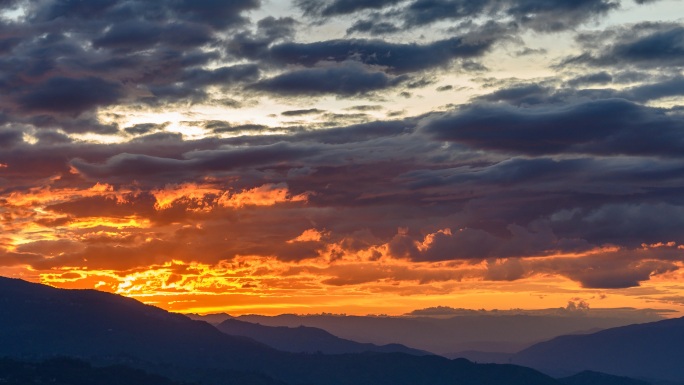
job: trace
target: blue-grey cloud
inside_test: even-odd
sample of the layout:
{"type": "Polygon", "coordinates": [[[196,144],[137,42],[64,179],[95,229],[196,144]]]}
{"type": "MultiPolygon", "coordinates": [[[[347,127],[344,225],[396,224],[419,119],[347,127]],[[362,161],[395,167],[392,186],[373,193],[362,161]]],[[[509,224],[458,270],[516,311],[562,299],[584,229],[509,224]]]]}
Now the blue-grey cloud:
{"type": "MultiPolygon", "coordinates": [[[[0,81],[0,91],[5,96],[0,102],[0,107],[9,119],[19,123],[76,133],[89,132],[116,134],[117,129],[96,122],[90,126],[78,123],[91,120],[98,109],[116,104],[145,103],[160,105],[185,99],[195,102],[208,99],[207,87],[216,85],[225,87],[237,83],[257,80],[259,73],[255,64],[228,66],[208,70],[205,65],[220,58],[221,51],[216,44],[223,39],[221,32],[244,26],[247,21],[243,13],[261,6],[258,0],[242,0],[226,2],[173,0],[157,3],[135,0],[103,0],[85,2],[70,0],[47,0],[39,3],[31,2],[22,3],[23,14],[14,21],[2,20],[3,37],[0,43],[0,49],[5,53],[0,58],[0,65],[3,75],[0,81]]],[[[265,20],[262,29],[278,34],[277,27],[265,20]]],[[[18,3],[7,3],[3,7],[10,8],[18,3]]]]}
{"type": "Polygon", "coordinates": [[[333,66],[317,68],[307,68],[284,73],[271,78],[264,79],[252,85],[252,89],[285,95],[309,95],[330,94],[351,96],[384,89],[395,86],[406,80],[406,76],[392,76],[380,71],[372,69],[354,62],[347,62],[337,66],[333,66]]]}
{"type": "MultiPolygon", "coordinates": [[[[620,2],[612,0],[586,0],[578,1],[566,0],[549,2],[541,0],[470,1],[466,0],[415,0],[407,3],[404,7],[381,10],[357,21],[347,32],[367,32],[373,34],[390,33],[409,30],[441,21],[447,21],[466,27],[472,24],[472,20],[481,17],[485,17],[492,21],[508,24],[509,28],[498,31],[502,33],[518,32],[529,29],[539,32],[555,32],[572,29],[590,21],[595,20],[620,7],[620,2]],[[375,26],[374,23],[384,23],[384,26],[375,26]]],[[[316,7],[307,7],[308,12],[323,16],[324,8],[316,7]]],[[[382,8],[383,2],[378,2],[373,8],[382,8]]]]}
{"type": "Polygon", "coordinates": [[[27,110],[41,112],[61,113],[75,115],[79,115],[83,112],[98,106],[112,105],[125,95],[122,84],[108,81],[95,77],[79,78],[53,77],[38,85],[24,89],[22,93],[17,99],[20,108],[27,110]]]}
{"type": "Polygon", "coordinates": [[[680,24],[672,23],[647,22],[631,26],[619,27],[612,30],[601,31],[581,34],[577,39],[580,44],[584,46],[584,53],[564,60],[559,66],[575,65],[580,64],[595,66],[633,67],[640,68],[676,68],[684,65],[684,27],[680,24]]]}
{"type": "Polygon", "coordinates": [[[491,105],[474,106],[426,123],[424,130],[440,140],[449,140],[482,149],[528,154],[582,153],[603,155],[626,154],[634,155],[679,156],[684,153],[684,142],[681,135],[684,123],[681,117],[669,116],[664,110],[642,106],[619,99],[608,99],[563,106],[527,108],[519,108],[491,105]]]}
{"type": "Polygon", "coordinates": [[[343,62],[353,60],[369,65],[379,66],[391,73],[401,74],[429,69],[448,65],[453,60],[461,58],[475,58],[483,55],[490,49],[495,41],[494,37],[487,37],[480,39],[472,39],[468,37],[454,37],[445,40],[441,40],[426,44],[413,44],[391,43],[380,40],[350,39],[333,40],[310,43],[287,43],[277,44],[269,49],[269,59],[277,63],[313,66],[323,61],[343,62]]]}
{"type": "Polygon", "coordinates": [[[363,10],[372,9],[378,9],[399,3],[402,0],[315,0],[296,0],[295,4],[307,14],[325,16],[331,16],[348,14],[363,10]]]}

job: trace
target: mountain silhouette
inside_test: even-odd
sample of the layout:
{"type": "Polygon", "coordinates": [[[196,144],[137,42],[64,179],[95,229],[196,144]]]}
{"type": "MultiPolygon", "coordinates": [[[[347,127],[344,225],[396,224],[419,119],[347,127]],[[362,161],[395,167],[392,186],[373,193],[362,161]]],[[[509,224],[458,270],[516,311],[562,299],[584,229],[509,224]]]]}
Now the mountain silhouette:
{"type": "Polygon", "coordinates": [[[23,362],[11,359],[3,358],[0,362],[0,384],[7,385],[122,385],[182,385],[160,375],[152,375],[140,370],[122,366],[93,367],[89,363],[71,358],[55,358],[40,362],[23,362]]]}
{"type": "Polygon", "coordinates": [[[270,326],[281,326],[296,327],[300,325],[319,328],[344,339],[381,345],[391,343],[397,343],[453,358],[456,352],[469,351],[515,353],[536,343],[548,340],[557,336],[605,329],[635,323],[633,319],[626,317],[592,317],[579,314],[574,316],[532,315],[496,315],[488,314],[465,315],[442,318],[423,316],[397,317],[374,316],[314,315],[301,315],[286,314],[277,316],[244,315],[236,318],[240,320],[270,326]]]}
{"type": "Polygon", "coordinates": [[[584,371],[571,376],[559,379],[559,381],[565,385],[652,385],[648,382],[621,376],[616,376],[598,372],[590,371],[584,371]]]}
{"type": "Polygon", "coordinates": [[[512,359],[513,363],[532,367],[554,375],[570,374],[585,370],[597,371],[615,375],[658,380],[684,381],[684,366],[682,358],[682,350],[684,346],[684,317],[614,328],[587,335],[562,336],[530,347],[514,355],[512,359]]]}
{"type": "Polygon", "coordinates": [[[426,355],[430,353],[416,349],[412,349],[400,344],[377,345],[369,343],[360,343],[353,341],[339,338],[324,330],[316,328],[301,326],[293,328],[287,327],[273,327],[232,319],[228,319],[215,326],[225,334],[248,337],[279,350],[298,353],[310,353],[337,354],[371,352],[382,352],[386,353],[397,352],[415,355],[426,355]]]}
{"type": "Polygon", "coordinates": [[[417,356],[400,353],[374,353],[332,355],[316,354],[297,354],[278,351],[249,338],[226,335],[211,325],[141,303],[136,300],[93,290],[64,290],[14,279],[0,278],[0,356],[29,360],[44,359],[56,356],[70,356],[99,364],[125,364],[176,380],[195,381],[215,385],[231,384],[345,385],[485,385],[489,384],[528,385],[559,385],[555,379],[531,369],[513,365],[479,365],[463,359],[451,360],[437,356],[417,356]]]}

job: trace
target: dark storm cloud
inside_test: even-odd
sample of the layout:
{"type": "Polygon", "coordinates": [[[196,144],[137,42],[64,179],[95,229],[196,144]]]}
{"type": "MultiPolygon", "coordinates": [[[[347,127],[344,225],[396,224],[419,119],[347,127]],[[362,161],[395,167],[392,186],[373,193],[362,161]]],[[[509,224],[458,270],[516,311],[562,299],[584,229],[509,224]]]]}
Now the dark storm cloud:
{"type": "Polygon", "coordinates": [[[143,135],[151,133],[155,131],[160,131],[167,127],[169,124],[168,122],[160,124],[150,123],[143,123],[124,128],[125,132],[132,135],[143,135]]]}
{"type": "Polygon", "coordinates": [[[31,111],[56,113],[60,114],[79,115],[83,112],[98,106],[112,105],[124,96],[123,87],[119,84],[92,77],[77,79],[62,77],[54,77],[34,87],[27,88],[17,99],[20,108],[31,111]]]}
{"type": "Polygon", "coordinates": [[[418,0],[411,3],[405,11],[405,23],[409,26],[423,25],[446,19],[459,19],[473,17],[483,12],[492,6],[491,2],[485,1],[475,2],[464,0],[418,0]]]}
{"type": "Polygon", "coordinates": [[[155,214],[154,206],[155,200],[152,195],[143,193],[139,194],[128,194],[124,195],[125,202],[119,202],[116,198],[102,197],[91,197],[75,199],[67,202],[47,206],[48,210],[61,214],[69,214],[69,218],[82,218],[103,216],[108,217],[120,218],[132,215],[142,215],[149,218],[155,214]]]}
{"type": "MultiPolygon", "coordinates": [[[[588,250],[589,244],[580,240],[558,239],[549,228],[531,230],[517,225],[509,225],[506,230],[508,232],[507,236],[497,236],[480,229],[465,228],[452,232],[438,232],[431,234],[426,248],[418,248],[414,238],[407,235],[398,234],[388,243],[390,253],[396,257],[410,258],[415,261],[433,261],[456,260],[482,260],[490,258],[498,258],[548,254],[552,253],[557,250],[572,251],[588,250]]],[[[522,276],[508,279],[518,279],[522,276]]]]}
{"type": "Polygon", "coordinates": [[[191,151],[183,154],[183,159],[166,158],[141,154],[120,153],[110,158],[103,164],[94,164],[78,159],[71,161],[72,166],[87,177],[97,179],[111,178],[115,180],[124,180],[146,176],[178,178],[190,177],[196,173],[201,172],[233,170],[248,167],[254,167],[276,162],[295,161],[299,158],[319,151],[314,147],[299,146],[286,143],[277,143],[271,145],[205,150],[191,151]]]}
{"type": "Polygon", "coordinates": [[[12,147],[18,144],[23,142],[23,134],[20,130],[12,129],[4,129],[0,131],[0,148],[12,147]]]}
{"type": "Polygon", "coordinates": [[[487,37],[474,39],[469,37],[454,37],[449,39],[437,41],[423,45],[414,43],[410,44],[391,43],[379,40],[352,39],[323,41],[312,43],[284,43],[275,45],[269,49],[270,59],[277,63],[302,65],[310,67],[322,62],[343,62],[354,60],[369,65],[384,67],[391,73],[401,74],[429,69],[448,65],[452,60],[460,58],[474,58],[484,55],[490,48],[496,39],[487,37]]]}
{"type": "Polygon", "coordinates": [[[322,1],[318,0],[296,0],[295,4],[307,14],[325,16],[331,16],[348,14],[363,10],[372,9],[378,9],[401,2],[403,0],[326,0],[322,1]]]}
{"type": "Polygon", "coordinates": [[[643,103],[664,98],[675,97],[684,95],[684,79],[680,76],[666,76],[635,72],[618,72],[612,75],[605,72],[576,76],[564,83],[553,81],[530,83],[515,83],[504,85],[496,91],[473,98],[474,101],[501,102],[521,107],[552,105],[575,104],[591,100],[618,99],[624,99],[632,102],[643,103]],[[602,83],[608,83],[614,84],[639,82],[639,85],[626,87],[620,89],[608,88],[597,88],[602,83]],[[591,88],[582,88],[583,84],[591,88]]]}
{"type": "Polygon", "coordinates": [[[411,119],[406,120],[390,121],[377,121],[327,129],[325,130],[306,132],[298,134],[297,138],[303,140],[311,140],[319,143],[332,144],[349,144],[368,141],[374,139],[389,138],[413,132],[415,124],[411,119]]]}
{"type": "Polygon", "coordinates": [[[228,66],[210,70],[198,68],[190,69],[179,75],[176,82],[172,84],[167,83],[162,85],[150,85],[149,89],[153,97],[144,97],[141,99],[151,104],[156,104],[171,101],[188,101],[201,102],[207,98],[207,93],[206,88],[209,86],[229,86],[239,83],[244,83],[253,81],[257,79],[259,75],[259,70],[257,66],[253,64],[238,64],[240,65],[228,66]]]}
{"type": "MultiPolygon", "coordinates": [[[[540,272],[553,272],[558,273],[580,283],[584,288],[605,289],[616,289],[640,286],[640,282],[647,281],[652,276],[678,270],[678,266],[671,262],[652,259],[660,253],[644,250],[630,250],[614,253],[607,252],[582,258],[561,258],[533,263],[527,268],[533,271],[540,272]]],[[[667,255],[672,250],[664,250],[667,255]]]]}
{"type": "Polygon", "coordinates": [[[294,116],[313,115],[320,114],[324,112],[324,111],[314,108],[310,109],[306,109],[294,110],[283,111],[280,115],[287,116],[294,116]]]}
{"type": "Polygon", "coordinates": [[[80,20],[87,22],[104,18],[109,21],[116,22],[138,17],[148,20],[177,20],[207,24],[216,29],[224,29],[246,21],[240,14],[244,11],[260,7],[260,0],[241,0],[229,1],[203,0],[170,0],[158,3],[153,3],[137,0],[99,0],[84,2],[77,0],[53,0],[31,6],[27,19],[33,22],[49,22],[61,19],[65,21],[80,20]]]}
{"type": "Polygon", "coordinates": [[[222,29],[241,23],[245,22],[245,18],[241,16],[241,12],[248,10],[259,8],[261,4],[261,0],[233,0],[229,1],[211,0],[174,0],[170,2],[170,7],[176,16],[191,21],[202,23],[208,23],[215,28],[222,29]]]}
{"type": "MultiPolygon", "coordinates": [[[[416,127],[422,120],[425,125],[460,114],[463,110],[398,121],[375,122],[323,130],[301,131],[290,135],[246,136],[227,139],[184,140],[180,135],[112,145],[65,143],[43,147],[18,143],[10,153],[0,152],[0,163],[9,163],[8,171],[18,166],[13,160],[60,154],[63,167],[71,166],[91,183],[95,181],[127,185],[134,182],[143,191],[120,201],[113,198],[75,198],[70,202],[50,206],[51,212],[66,216],[66,221],[104,214],[117,218],[138,215],[158,224],[206,222],[201,234],[185,243],[170,235],[162,240],[167,246],[128,246],[95,259],[88,266],[137,267],[137,256],[147,263],[152,255],[182,257],[181,250],[203,250],[201,259],[212,262],[239,254],[271,255],[285,261],[295,261],[316,256],[324,246],[320,242],[286,243],[314,224],[330,232],[330,241],[352,244],[360,227],[374,236],[366,247],[386,245],[391,256],[416,261],[440,261],[459,260],[487,262],[486,280],[514,280],[538,273],[563,275],[591,288],[633,287],[653,275],[671,271],[682,256],[671,250],[658,249],[647,255],[640,251],[640,243],[683,242],[684,167],[678,157],[659,157],[656,153],[622,158],[608,153],[601,157],[552,158],[539,155],[512,157],[437,141],[416,127]],[[313,191],[305,205],[250,211],[251,216],[236,218],[223,211],[194,213],[204,204],[184,198],[176,201],[170,209],[154,210],[154,198],[146,190],[208,177],[216,181],[238,169],[241,184],[228,183],[233,188],[251,188],[269,183],[287,183],[291,195],[313,191]],[[550,256],[560,253],[584,253],[603,245],[620,247],[624,254],[558,260],[534,259],[535,263],[515,258],[550,256]],[[241,240],[228,248],[221,242],[227,231],[241,240]],[[588,271],[586,266],[601,266],[601,273],[588,271]],[[291,223],[283,234],[282,222],[291,223]],[[70,160],[79,155],[88,160],[70,160]],[[107,258],[124,258],[108,263],[107,258]],[[397,227],[407,228],[397,235],[397,227]],[[621,262],[606,262],[611,257],[621,262]]],[[[86,254],[74,250],[55,260],[35,262],[43,267],[82,260],[86,254]]],[[[576,114],[585,110],[576,104],[565,109],[547,105],[545,112],[576,114]]],[[[607,100],[597,106],[607,107],[616,102],[630,114],[634,108],[626,101],[607,100]]],[[[644,135],[635,141],[649,140],[650,132],[635,130],[633,135],[644,135]]],[[[508,140],[505,135],[493,131],[491,138],[508,140]]],[[[658,115],[662,110],[639,107],[644,111],[658,115]]],[[[354,246],[344,246],[343,252],[353,252],[354,246]]],[[[94,245],[88,252],[100,252],[94,245]]],[[[52,157],[44,162],[57,163],[52,157]]]]}
{"type": "Polygon", "coordinates": [[[665,110],[643,106],[619,99],[591,101],[572,105],[520,108],[495,105],[476,105],[428,122],[423,129],[437,139],[453,141],[482,149],[534,155],[561,153],[584,153],[602,155],[627,154],[632,155],[669,156],[679,157],[684,153],[684,142],[681,134],[684,127],[684,120],[680,117],[668,115],[665,110]]]}
{"type": "Polygon", "coordinates": [[[374,15],[368,18],[356,21],[346,32],[349,34],[356,32],[367,33],[371,35],[381,35],[399,32],[403,29],[391,22],[383,21],[382,15],[374,15]]]}
{"type": "Polygon", "coordinates": [[[644,202],[640,203],[606,204],[600,207],[589,210],[580,209],[560,213],[553,218],[551,224],[555,230],[566,234],[580,236],[592,243],[603,242],[637,247],[643,243],[655,243],[658,239],[678,242],[682,240],[680,230],[684,225],[680,215],[684,212],[684,208],[679,201],[670,197],[671,203],[666,203],[667,198],[658,204],[644,202]]]}
{"type": "Polygon", "coordinates": [[[48,144],[69,143],[73,140],[68,136],[62,133],[55,131],[45,130],[41,130],[34,134],[39,143],[44,144],[48,144]]]}
{"type": "Polygon", "coordinates": [[[516,106],[531,106],[543,104],[553,104],[563,99],[557,97],[554,93],[555,90],[549,85],[545,85],[542,83],[524,83],[522,84],[514,84],[502,87],[495,91],[487,94],[476,97],[475,100],[491,102],[505,102],[508,104],[516,106]]]}
{"type": "Polygon", "coordinates": [[[103,134],[114,134],[119,131],[117,123],[101,123],[94,113],[89,111],[81,113],[78,117],[58,115],[41,114],[30,116],[24,119],[16,119],[20,122],[32,125],[38,128],[56,129],[60,129],[68,133],[87,133],[89,132],[103,134]]]}
{"type": "MultiPolygon", "coordinates": [[[[184,153],[194,150],[215,149],[224,143],[214,138],[208,138],[192,141],[184,141],[180,135],[176,135],[162,140],[149,140],[155,137],[149,137],[145,140],[136,140],[124,143],[114,144],[106,144],[86,143],[78,141],[54,143],[39,142],[33,145],[27,144],[16,146],[5,151],[0,151],[0,163],[8,165],[6,171],[13,173],[14,184],[33,183],[40,184],[42,179],[61,175],[71,182],[79,184],[91,182],[72,180],[70,174],[70,161],[76,159],[93,163],[101,163],[112,157],[123,153],[136,154],[144,154],[153,157],[180,159],[184,153]]],[[[166,179],[165,183],[172,183],[173,179],[166,179]]],[[[130,182],[132,178],[123,178],[130,182]]],[[[183,176],[179,173],[179,179],[183,176]]]]}
{"type": "MultiPolygon", "coordinates": [[[[19,247],[16,254],[0,252],[0,259],[53,267],[68,265],[124,269],[192,256],[211,263],[241,255],[273,256],[289,262],[310,258],[337,241],[334,258],[371,248],[413,261],[469,261],[487,266],[486,280],[514,280],[537,274],[561,274],[588,287],[628,287],[675,268],[682,258],[674,247],[642,250],[661,241],[684,244],[684,141],[684,116],[676,109],[653,108],[638,103],[683,95],[684,81],[674,70],[681,67],[681,25],[653,23],[580,35],[579,41],[585,54],[563,63],[588,65],[590,70],[569,66],[561,76],[534,84],[497,83],[495,90],[462,106],[407,119],[369,122],[373,114],[325,112],[301,100],[271,109],[269,118],[294,121],[302,127],[268,127],[227,113],[223,120],[183,122],[217,136],[196,140],[166,131],[166,124],[144,123],[126,127],[98,121],[98,109],[119,105],[145,109],[211,101],[215,93],[241,100],[245,95],[374,97],[373,102],[389,106],[380,91],[419,98],[422,94],[406,88],[437,88],[439,69],[487,70],[475,61],[492,51],[499,41],[515,42],[515,35],[526,31],[553,32],[575,28],[615,10],[618,1],[465,0],[298,1],[298,5],[313,18],[347,15],[359,20],[349,31],[370,33],[413,32],[421,43],[360,39],[296,40],[299,23],[291,18],[267,17],[248,25],[245,12],[259,7],[259,1],[175,0],[152,2],[136,0],[47,0],[30,4],[26,18],[3,24],[0,45],[0,205],[9,205],[7,197],[44,185],[48,194],[65,189],[69,195],[43,207],[52,216],[35,223],[52,229],[99,216],[148,219],[152,228],[120,231],[122,238],[53,245],[60,255],[52,259],[33,255],[49,248],[40,244],[19,247]],[[216,203],[218,196],[263,188],[260,192],[278,188],[301,200],[264,207],[247,207],[249,216],[216,203]],[[206,196],[174,198],[169,207],[158,209],[154,192],[195,187],[211,190],[206,196]],[[70,133],[118,134],[128,142],[101,144],[68,138],[70,133]],[[440,20],[451,38],[433,41],[416,33],[440,20]],[[565,260],[550,257],[558,253],[590,253],[604,246],[619,249],[620,254],[604,254],[565,260]],[[326,231],[325,241],[288,242],[312,227],[326,231]],[[159,226],[190,225],[175,233],[159,226]],[[95,194],[95,182],[108,192],[95,194]],[[530,255],[545,263],[524,261],[530,255]],[[236,238],[227,246],[226,233],[236,238]]],[[[68,229],[79,233],[116,232],[109,227],[68,229]]],[[[381,110],[385,107],[362,104],[348,109],[361,112],[381,110]]],[[[15,225],[22,218],[2,215],[3,226],[15,225]]]]}
{"type": "Polygon", "coordinates": [[[575,87],[584,85],[601,84],[609,83],[613,81],[613,77],[609,73],[605,72],[598,72],[584,75],[576,77],[572,79],[568,80],[567,84],[570,86],[575,87]]]}
{"type": "Polygon", "coordinates": [[[296,32],[295,29],[297,22],[293,19],[288,17],[282,18],[267,17],[261,20],[257,24],[257,31],[254,33],[247,31],[241,32],[235,35],[227,44],[227,50],[233,55],[238,57],[257,58],[264,55],[267,51],[269,46],[276,41],[281,40],[288,40],[293,38],[296,32]]]}
{"type": "MultiPolygon", "coordinates": [[[[79,124],[86,117],[92,117],[100,107],[141,102],[157,105],[187,99],[194,102],[207,100],[207,86],[228,87],[239,82],[254,82],[260,74],[255,64],[226,66],[209,70],[202,67],[222,55],[214,45],[222,40],[222,31],[245,25],[244,11],[259,8],[258,0],[242,0],[226,2],[211,0],[192,1],[172,0],[157,3],[135,0],[100,0],[87,2],[71,0],[48,0],[24,4],[26,13],[13,22],[3,21],[3,39],[0,45],[5,53],[0,59],[0,69],[4,75],[0,81],[0,91],[5,97],[0,102],[0,106],[11,120],[40,127],[55,128],[74,133],[95,132],[105,134],[118,131],[97,122],[79,124]]],[[[259,24],[265,35],[282,33],[284,23],[266,19],[259,24]]]]}
{"type": "Polygon", "coordinates": [[[649,22],[596,32],[580,34],[576,40],[584,47],[584,53],[577,56],[565,59],[559,66],[583,64],[595,66],[614,66],[620,68],[632,67],[649,69],[654,68],[668,69],[684,66],[684,28],[681,24],[649,22]]]}
{"type": "Polygon", "coordinates": [[[667,97],[682,96],[684,95],[684,77],[677,77],[669,79],[657,83],[645,84],[633,87],[623,91],[622,94],[633,100],[644,102],[667,97]]]}
{"type": "Polygon", "coordinates": [[[213,121],[205,126],[205,127],[209,129],[214,133],[220,134],[221,133],[240,133],[249,132],[257,134],[263,132],[268,131],[269,127],[265,125],[255,124],[248,124],[232,125],[226,122],[213,121]]]}
{"type": "Polygon", "coordinates": [[[620,4],[619,1],[605,0],[566,0],[549,2],[542,0],[514,0],[509,2],[508,6],[505,13],[515,18],[516,21],[524,26],[540,32],[549,32],[565,30],[575,27],[585,22],[604,15],[610,11],[618,8],[620,4]]]}
{"type": "Polygon", "coordinates": [[[310,68],[302,69],[284,73],[271,78],[263,79],[251,86],[254,90],[267,91],[273,93],[285,95],[309,95],[332,94],[347,96],[362,94],[395,86],[406,80],[406,76],[391,76],[381,71],[374,70],[354,62],[345,62],[333,67],[310,68]]]}
{"type": "MultiPolygon", "coordinates": [[[[508,24],[512,28],[507,30],[499,30],[499,32],[515,33],[518,28],[529,29],[539,32],[556,32],[571,29],[590,21],[596,20],[619,7],[620,1],[604,0],[584,0],[580,1],[568,0],[558,1],[530,0],[496,0],[480,1],[458,0],[414,0],[404,7],[377,12],[364,19],[359,19],[347,32],[365,32],[375,35],[409,30],[416,27],[428,25],[441,21],[450,21],[467,27],[472,20],[481,17],[487,17],[491,20],[508,24]]],[[[304,9],[308,12],[323,16],[325,8],[311,6],[304,9]]]]}
{"type": "Polygon", "coordinates": [[[178,48],[199,46],[211,42],[213,38],[211,29],[202,25],[188,24],[155,25],[145,21],[134,20],[116,24],[111,27],[101,36],[92,41],[94,47],[99,48],[106,48],[127,51],[135,51],[150,48],[157,44],[162,43],[178,48]]]}

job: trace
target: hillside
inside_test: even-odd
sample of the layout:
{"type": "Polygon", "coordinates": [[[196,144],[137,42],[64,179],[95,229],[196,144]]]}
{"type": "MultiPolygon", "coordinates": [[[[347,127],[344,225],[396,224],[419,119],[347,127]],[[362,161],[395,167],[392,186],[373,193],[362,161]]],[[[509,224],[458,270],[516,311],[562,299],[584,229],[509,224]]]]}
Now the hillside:
{"type": "Polygon", "coordinates": [[[14,279],[0,278],[0,349],[0,356],[20,358],[46,358],[66,355],[104,364],[125,363],[179,380],[201,381],[206,384],[249,384],[370,385],[483,385],[487,384],[532,385],[558,385],[558,381],[531,369],[510,365],[480,365],[464,360],[451,360],[436,356],[416,356],[400,353],[371,353],[334,355],[285,353],[268,347],[251,339],[226,335],[209,324],[165,311],[128,298],[91,290],[64,290],[14,279]]]}
{"type": "Polygon", "coordinates": [[[339,338],[321,329],[302,326],[293,328],[287,327],[275,327],[260,325],[234,319],[228,319],[215,326],[225,334],[247,337],[279,350],[297,353],[310,353],[337,354],[371,352],[382,352],[386,353],[397,352],[415,355],[425,355],[430,353],[410,348],[399,344],[378,345],[367,343],[360,343],[353,341],[339,338]]]}
{"type": "Polygon", "coordinates": [[[684,317],[653,322],[614,328],[587,335],[562,336],[530,347],[513,356],[512,363],[525,365],[556,375],[570,374],[585,370],[589,370],[630,377],[675,381],[684,381],[684,365],[682,365],[682,346],[684,346],[684,317]]]}

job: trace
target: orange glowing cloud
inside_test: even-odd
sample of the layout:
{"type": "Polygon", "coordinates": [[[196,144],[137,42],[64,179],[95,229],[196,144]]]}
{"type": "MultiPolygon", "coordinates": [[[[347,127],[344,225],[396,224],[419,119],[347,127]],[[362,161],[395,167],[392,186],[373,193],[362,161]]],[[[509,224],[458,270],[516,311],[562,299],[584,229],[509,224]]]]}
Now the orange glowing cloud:
{"type": "Polygon", "coordinates": [[[184,183],[186,184],[174,185],[167,185],[164,189],[160,189],[151,191],[156,200],[155,209],[162,210],[170,208],[173,204],[175,202],[181,199],[189,199],[195,201],[201,201],[210,196],[221,196],[224,192],[222,190],[210,185],[205,185],[193,183],[184,183]]]}
{"type": "Polygon", "coordinates": [[[322,239],[327,233],[311,228],[313,229],[307,229],[294,239],[287,241],[288,243],[299,242],[318,242],[322,240],[322,239]]]}
{"type": "MultiPolygon", "coordinates": [[[[283,309],[305,309],[315,304],[319,310],[334,306],[361,310],[376,309],[380,297],[392,309],[410,310],[422,301],[442,306],[447,299],[464,301],[465,294],[482,299],[481,308],[502,303],[496,293],[515,298],[541,296],[567,302],[567,293],[595,292],[601,284],[620,286],[645,285],[662,291],[661,296],[675,297],[682,290],[672,287],[672,282],[682,279],[681,264],[666,261],[669,254],[680,253],[683,246],[672,242],[645,244],[637,250],[608,245],[554,254],[554,237],[514,227],[509,238],[498,238],[470,228],[454,231],[443,225],[418,233],[400,227],[395,235],[379,239],[368,230],[345,235],[334,228],[335,221],[318,221],[307,217],[317,209],[309,206],[312,193],[292,194],[287,183],[270,183],[238,190],[231,185],[234,180],[179,183],[144,191],[136,185],[124,186],[101,183],[63,187],[53,178],[43,186],[9,194],[1,200],[3,233],[0,238],[0,264],[2,271],[65,288],[95,288],[129,296],[179,311],[223,309],[238,312],[277,312],[283,309]],[[538,253],[519,255],[516,236],[524,242],[543,244],[538,253]],[[615,274],[591,272],[594,266],[615,274]],[[237,215],[242,210],[250,211],[248,216],[237,215]],[[551,282],[542,290],[539,282],[551,282]],[[320,298],[331,298],[323,305],[320,298]]],[[[633,304],[635,299],[624,294],[623,303],[633,304]]]]}
{"type": "Polygon", "coordinates": [[[221,206],[226,207],[239,208],[247,206],[271,206],[278,203],[293,202],[306,202],[308,199],[308,194],[301,194],[293,196],[289,193],[288,186],[284,183],[278,184],[269,184],[232,194],[227,193],[222,195],[218,202],[221,206]]]}

